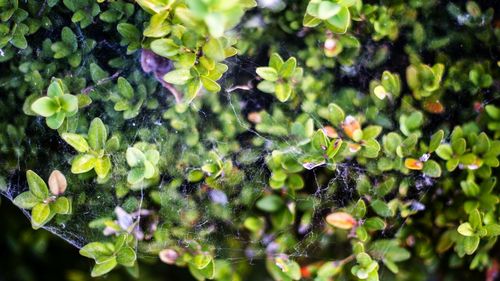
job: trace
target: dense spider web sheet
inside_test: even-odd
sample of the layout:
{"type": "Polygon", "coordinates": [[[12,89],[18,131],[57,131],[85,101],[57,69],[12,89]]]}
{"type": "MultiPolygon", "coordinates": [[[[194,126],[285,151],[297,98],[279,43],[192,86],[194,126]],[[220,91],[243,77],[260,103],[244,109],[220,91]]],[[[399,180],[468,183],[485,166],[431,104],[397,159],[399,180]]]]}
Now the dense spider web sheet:
{"type": "MultiPolygon", "coordinates": [[[[255,88],[255,69],[257,65],[254,58],[237,57],[227,60],[229,70],[221,81],[223,88],[217,97],[223,107],[236,118],[231,121],[246,141],[256,138],[263,142],[263,146],[255,147],[249,142],[241,142],[240,152],[224,157],[232,160],[245,174],[244,180],[232,195],[212,190],[203,197],[192,192],[203,188],[202,184],[184,182],[173,186],[174,178],[165,171],[159,184],[148,188],[130,192],[127,196],[120,198],[116,197],[114,188],[123,181],[122,177],[112,177],[108,183],[101,185],[92,180],[79,178],[70,172],[70,160],[75,153],[53,130],[48,129],[43,118],[30,116],[28,126],[30,134],[22,141],[28,146],[42,150],[38,156],[28,155],[18,161],[18,166],[33,170],[46,180],[53,169],[61,170],[69,180],[67,195],[73,199],[73,213],[68,216],[58,216],[44,228],[79,248],[90,242],[103,240],[106,236],[101,228],[92,228],[88,225],[100,218],[121,219],[121,223],[130,224],[130,219],[144,227],[158,210],[158,206],[148,203],[150,191],[161,191],[161,212],[181,216],[193,209],[198,211],[200,217],[183,239],[178,241],[179,245],[188,244],[192,240],[201,239],[200,244],[207,242],[215,247],[215,256],[235,262],[264,258],[268,254],[277,254],[273,240],[282,233],[276,233],[254,240],[234,225],[240,222],[226,220],[221,222],[219,217],[212,216],[214,207],[223,211],[229,219],[243,216],[248,210],[241,206],[234,206],[229,201],[244,189],[256,198],[270,190],[267,183],[270,173],[264,159],[273,151],[287,146],[286,150],[298,159],[301,151],[298,142],[286,136],[279,137],[259,132],[247,120],[246,114],[255,111],[266,110],[271,113],[269,105],[262,101],[261,95],[266,95],[255,88]],[[254,157],[250,164],[241,164],[237,161],[243,152],[254,157]],[[243,248],[232,248],[225,241],[233,239],[247,245],[243,248]],[[119,209],[132,202],[138,207],[126,212],[119,209]],[[194,200],[183,200],[194,197],[198,197],[194,200]],[[37,163],[33,167],[26,163],[37,163]]],[[[314,200],[313,224],[299,230],[299,241],[288,255],[294,258],[308,258],[313,260],[319,258],[325,249],[332,246],[331,233],[324,233],[324,218],[325,212],[341,208],[357,200],[355,180],[365,173],[365,169],[350,161],[338,164],[334,172],[326,174],[322,166],[305,173],[306,191],[314,200]]],[[[160,117],[172,105],[174,100],[170,99],[154,110],[142,110],[140,115],[129,121],[115,124],[105,111],[92,111],[92,116],[85,116],[89,120],[99,116],[109,128],[110,134],[123,130],[137,131],[135,135],[124,138],[123,143],[133,144],[140,139],[159,145],[170,141],[168,136],[183,137],[180,133],[169,127],[168,122],[160,117]],[[139,135],[142,128],[150,129],[150,134],[145,137],[139,135]],[[167,137],[159,131],[161,127],[169,128],[167,137]]],[[[210,109],[198,108],[193,103],[192,108],[199,119],[200,141],[209,150],[226,143],[207,137],[210,132],[204,131],[204,124],[222,124],[214,121],[217,117],[210,109]]],[[[18,170],[7,176],[7,188],[1,193],[10,200],[27,190],[25,170],[18,170]]],[[[413,199],[418,206],[432,182],[428,177],[412,175],[404,177],[412,177],[416,194],[413,199]]],[[[355,65],[342,70],[344,76],[363,76],[368,80],[376,78],[374,74],[355,65]]],[[[174,146],[173,155],[164,155],[160,149],[161,156],[173,160],[181,158],[192,149],[186,144],[174,146]]],[[[329,125],[327,121],[310,114],[316,129],[329,125]]],[[[170,95],[166,89],[158,87],[157,98],[166,100],[170,95]]],[[[142,250],[140,240],[136,247],[140,257],[153,258],[152,254],[142,250]]],[[[124,150],[112,154],[113,161],[123,161],[124,150]]],[[[140,70],[139,56],[135,53],[136,64],[130,67],[140,70]]],[[[270,115],[273,125],[281,126],[281,120],[276,120],[270,115]]],[[[332,84],[325,92],[335,94],[335,88],[332,84]]],[[[199,99],[204,99],[213,94],[203,92],[199,99]]],[[[365,95],[368,89],[357,89],[360,95],[365,95]]],[[[206,158],[203,154],[196,161],[202,163],[206,158]]],[[[394,229],[387,234],[390,239],[395,234],[394,229]]],[[[285,49],[280,51],[286,58],[289,54],[285,49]]],[[[157,219],[157,227],[162,225],[162,218],[157,219]]],[[[156,245],[157,249],[173,245],[156,245]]],[[[288,114],[299,115],[299,109],[288,114]]],[[[155,241],[150,236],[142,241],[155,241]]],[[[26,216],[31,216],[28,211],[22,210],[26,216]]],[[[80,75],[78,68],[73,75],[80,75]]],[[[332,94],[332,103],[336,97],[332,94]]],[[[83,31],[78,35],[84,37],[83,31]]],[[[295,200],[298,205],[301,199],[295,200]]],[[[405,219],[399,218],[402,224],[405,219]]]]}

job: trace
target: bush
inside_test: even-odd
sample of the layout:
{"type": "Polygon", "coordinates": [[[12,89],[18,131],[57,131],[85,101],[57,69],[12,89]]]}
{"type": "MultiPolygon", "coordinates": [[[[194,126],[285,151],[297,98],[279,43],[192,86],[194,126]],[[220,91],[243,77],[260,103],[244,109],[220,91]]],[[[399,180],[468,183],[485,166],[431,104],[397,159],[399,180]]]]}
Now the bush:
{"type": "Polygon", "coordinates": [[[234,280],[427,280],[431,275],[442,281],[484,276],[492,281],[498,273],[499,200],[496,181],[500,152],[500,21],[492,1],[457,3],[437,1],[283,0],[162,0],[34,1],[0,0],[0,192],[29,215],[34,229],[44,228],[77,246],[81,255],[94,261],[91,277],[102,276],[120,267],[139,279],[139,264],[152,262],[150,257],[167,264],[187,268],[195,279],[234,280]]]}

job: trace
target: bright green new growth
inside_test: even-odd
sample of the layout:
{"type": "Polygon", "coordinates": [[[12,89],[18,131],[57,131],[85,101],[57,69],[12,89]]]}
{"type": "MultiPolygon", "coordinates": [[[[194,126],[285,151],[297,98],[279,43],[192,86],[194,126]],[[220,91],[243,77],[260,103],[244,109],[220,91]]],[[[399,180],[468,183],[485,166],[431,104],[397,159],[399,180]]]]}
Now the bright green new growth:
{"type": "Polygon", "coordinates": [[[444,71],[444,65],[440,64],[436,64],[431,67],[427,65],[423,64],[409,66],[406,71],[406,77],[408,85],[413,92],[414,97],[418,100],[426,98],[430,98],[438,93],[437,91],[440,89],[440,85],[444,71]]]}
{"type": "Polygon", "coordinates": [[[71,172],[75,174],[82,174],[93,170],[101,181],[105,181],[110,173],[112,168],[110,153],[119,148],[119,141],[117,137],[112,137],[108,139],[108,133],[106,128],[101,119],[95,118],[90,125],[86,136],[74,133],[64,133],[61,135],[62,139],[75,149],[79,154],[74,157],[71,164],[71,172]]]}
{"type": "Polygon", "coordinates": [[[159,171],[157,167],[160,158],[160,154],[154,147],[154,145],[150,145],[146,143],[136,143],[133,147],[129,147],[126,152],[126,160],[131,169],[128,173],[127,178],[127,182],[131,185],[131,189],[134,190],[146,187],[153,185],[159,181],[159,171]]]}
{"type": "Polygon", "coordinates": [[[303,69],[297,66],[297,61],[293,56],[286,61],[283,60],[279,54],[275,53],[270,58],[269,67],[259,67],[256,69],[256,73],[265,80],[258,84],[258,89],[266,93],[274,94],[279,101],[285,102],[294,97],[294,88],[297,83],[299,83],[303,75],[303,69]]]}
{"type": "Polygon", "coordinates": [[[62,125],[66,118],[74,116],[78,111],[78,99],[76,96],[64,93],[64,85],[61,80],[55,79],[50,85],[47,91],[47,96],[42,97],[34,101],[31,106],[32,111],[41,116],[46,118],[47,126],[52,129],[58,129],[62,125]]]}
{"type": "Polygon", "coordinates": [[[93,242],[86,245],[79,250],[81,255],[95,260],[95,265],[92,270],[91,275],[92,277],[96,277],[104,275],[112,270],[119,265],[126,267],[131,273],[137,276],[138,270],[136,260],[137,258],[135,250],[133,247],[134,241],[133,236],[126,234],[120,234],[117,238],[114,244],[110,243],[93,242]]]}
{"type": "Polygon", "coordinates": [[[464,256],[464,254],[470,255],[474,253],[477,249],[479,245],[480,239],[484,237],[495,237],[500,235],[500,224],[490,222],[483,226],[483,221],[480,212],[476,209],[470,210],[468,222],[465,222],[459,225],[457,229],[458,233],[463,236],[458,239],[462,242],[457,244],[457,251],[460,256],[464,256]]]}
{"type": "Polygon", "coordinates": [[[71,199],[59,195],[63,194],[66,188],[66,182],[63,175],[60,179],[54,172],[49,179],[50,193],[46,184],[35,172],[28,170],[26,174],[29,190],[18,195],[13,201],[16,206],[27,210],[31,210],[31,220],[33,229],[38,229],[42,227],[52,220],[56,214],[65,215],[71,214],[71,199]]]}
{"type": "Polygon", "coordinates": [[[163,77],[164,81],[170,84],[179,86],[184,93],[181,101],[179,96],[177,102],[191,103],[203,88],[210,92],[217,93],[222,89],[217,82],[228,69],[227,65],[221,62],[227,58],[236,55],[237,51],[234,46],[236,42],[234,38],[224,35],[226,31],[234,27],[240,20],[246,10],[255,6],[256,2],[252,0],[225,1],[221,0],[209,1],[192,0],[181,3],[184,1],[170,1],[160,2],[144,0],[137,2],[152,16],[143,34],[147,38],[147,43],[153,52],[174,62],[175,70],[169,72],[163,77]]]}
{"type": "Polygon", "coordinates": [[[346,33],[351,24],[352,14],[359,12],[362,2],[359,0],[325,0],[327,1],[319,0],[311,0],[307,7],[307,11],[304,17],[303,22],[304,26],[311,27],[315,27],[322,23],[326,25],[328,29],[335,33],[339,33],[341,34],[346,33]]]}

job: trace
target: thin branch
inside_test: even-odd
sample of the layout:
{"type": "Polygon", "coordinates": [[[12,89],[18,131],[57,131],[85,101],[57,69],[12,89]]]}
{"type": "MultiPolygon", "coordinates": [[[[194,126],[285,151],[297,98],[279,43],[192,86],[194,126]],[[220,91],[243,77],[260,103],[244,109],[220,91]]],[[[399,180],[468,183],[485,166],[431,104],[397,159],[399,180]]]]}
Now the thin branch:
{"type": "Polygon", "coordinates": [[[247,91],[252,89],[253,87],[251,85],[251,81],[250,81],[245,85],[237,85],[230,88],[226,89],[226,93],[227,92],[229,93],[234,91],[237,90],[245,90],[247,91]]]}
{"type": "Polygon", "coordinates": [[[174,97],[177,104],[180,104],[182,101],[182,96],[178,90],[173,86],[169,83],[168,83],[163,80],[159,80],[163,86],[171,92],[174,97]]]}
{"type": "Polygon", "coordinates": [[[80,93],[87,94],[96,88],[96,87],[106,83],[117,78],[121,73],[121,71],[118,71],[111,76],[97,81],[95,85],[89,86],[85,88],[80,93]]]}

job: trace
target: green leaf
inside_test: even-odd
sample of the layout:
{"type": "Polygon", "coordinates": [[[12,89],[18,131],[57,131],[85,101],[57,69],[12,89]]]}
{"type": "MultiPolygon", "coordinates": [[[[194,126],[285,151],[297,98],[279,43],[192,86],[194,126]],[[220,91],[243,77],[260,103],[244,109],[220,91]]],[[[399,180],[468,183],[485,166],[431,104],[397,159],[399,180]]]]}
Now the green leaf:
{"type": "Polygon", "coordinates": [[[393,212],[386,203],[378,199],[375,199],[371,204],[372,209],[380,216],[385,217],[391,217],[395,214],[393,212]]]}
{"type": "Polygon", "coordinates": [[[126,158],[127,162],[130,167],[135,167],[142,164],[146,159],[146,157],[143,152],[138,149],[134,147],[129,147],[126,152],[126,158]]]}
{"type": "Polygon", "coordinates": [[[347,7],[341,7],[340,11],[334,16],[331,17],[325,21],[325,22],[327,26],[332,32],[342,34],[346,32],[349,27],[351,22],[351,18],[349,10],[347,7]]]}
{"type": "Polygon", "coordinates": [[[113,257],[108,260],[107,261],[100,264],[96,264],[93,269],[90,276],[95,277],[101,276],[109,272],[115,268],[117,264],[117,261],[115,257],[113,257]]]}
{"type": "Polygon", "coordinates": [[[119,23],[117,26],[117,30],[120,34],[122,37],[126,38],[129,42],[138,41],[140,40],[140,32],[134,25],[127,23],[119,23]]]}
{"type": "Polygon", "coordinates": [[[94,169],[96,161],[96,157],[90,154],[80,154],[82,155],[78,155],[73,159],[72,163],[71,172],[75,174],[80,174],[85,173],[93,169],[94,169]]]}
{"type": "Polygon", "coordinates": [[[477,141],[474,148],[474,152],[477,154],[482,154],[487,153],[490,149],[491,146],[490,141],[486,133],[482,132],[483,133],[480,133],[477,139],[477,141]]]}
{"type": "Polygon", "coordinates": [[[187,83],[192,77],[189,69],[176,69],[178,70],[173,70],[167,73],[163,78],[166,82],[171,84],[178,85],[183,85],[187,83]]]}
{"type": "Polygon", "coordinates": [[[44,200],[49,196],[49,192],[48,188],[46,184],[41,177],[40,177],[34,172],[30,170],[26,171],[26,175],[30,191],[34,196],[43,201],[44,200]]]}
{"type": "Polygon", "coordinates": [[[225,59],[225,55],[223,46],[219,40],[215,38],[210,38],[207,43],[203,46],[203,51],[204,55],[211,59],[212,59],[217,62],[222,61],[225,59]]]}
{"type": "Polygon", "coordinates": [[[381,230],[385,229],[386,225],[385,221],[383,220],[379,217],[372,217],[367,219],[366,219],[363,225],[366,228],[370,230],[381,230]]]}
{"type": "Polygon", "coordinates": [[[47,117],[46,122],[47,126],[50,128],[55,130],[59,128],[62,124],[63,123],[66,116],[65,112],[61,111],[60,111],[55,114],[49,117],[47,117]]]}
{"type": "Polygon", "coordinates": [[[55,114],[59,107],[55,100],[49,97],[42,97],[38,99],[31,105],[31,110],[37,114],[44,117],[49,117],[55,114]]]}
{"type": "Polygon", "coordinates": [[[490,104],[485,106],[485,110],[490,117],[495,120],[500,120],[500,107],[497,107],[493,105],[490,104]]]}
{"type": "Polygon", "coordinates": [[[107,140],[105,147],[105,151],[109,152],[113,151],[117,151],[119,149],[120,145],[120,141],[118,137],[117,136],[113,136],[107,140]]]}
{"type": "Polygon", "coordinates": [[[469,222],[465,222],[460,225],[457,230],[459,234],[460,234],[464,236],[471,236],[475,235],[474,229],[472,227],[469,222]]]}
{"type": "Polygon", "coordinates": [[[98,242],[94,242],[87,244],[81,248],[79,252],[82,256],[94,259],[98,258],[100,256],[107,255],[111,255],[112,251],[103,243],[98,242]]]}
{"type": "Polygon", "coordinates": [[[151,162],[147,160],[145,161],[144,162],[144,178],[149,179],[153,177],[155,173],[155,168],[151,162]]]}
{"type": "Polygon", "coordinates": [[[64,141],[66,142],[76,150],[81,153],[85,153],[89,151],[90,148],[87,142],[84,137],[78,134],[70,133],[63,133],[61,136],[64,141]]]}
{"type": "MultiPolygon", "coordinates": [[[[269,63],[269,67],[273,68],[273,69],[277,70],[281,69],[281,68],[284,63],[284,62],[280,55],[276,53],[273,53],[270,58],[269,63]]],[[[500,117],[500,114],[499,115],[500,117]]]]}
{"type": "Polygon", "coordinates": [[[37,203],[41,202],[42,200],[33,195],[30,191],[29,191],[19,194],[13,201],[13,203],[20,208],[26,209],[30,209],[34,207],[37,203]]]}
{"type": "Polygon", "coordinates": [[[285,83],[279,83],[277,84],[276,85],[276,90],[275,88],[277,100],[278,99],[281,102],[286,102],[290,97],[292,92],[292,88],[289,84],[285,83]]]}
{"type": "Polygon", "coordinates": [[[297,60],[293,57],[291,57],[285,62],[279,70],[279,76],[284,78],[288,78],[292,77],[296,69],[297,64],[297,60]]]}
{"type": "Polygon", "coordinates": [[[331,159],[334,158],[345,145],[342,140],[341,138],[331,141],[326,152],[327,156],[331,159]]]}
{"type": "Polygon", "coordinates": [[[79,104],[78,102],[78,98],[73,95],[65,94],[59,98],[59,100],[61,104],[61,108],[65,111],[67,116],[72,116],[77,113],[79,104]]]}
{"type": "Polygon", "coordinates": [[[303,20],[303,25],[306,27],[315,27],[321,23],[322,22],[321,19],[315,17],[307,13],[306,13],[303,20]]]}
{"type": "Polygon", "coordinates": [[[480,242],[480,238],[477,236],[466,236],[464,239],[464,249],[466,254],[470,255],[474,253],[479,245],[480,242]]]}
{"type": "Polygon", "coordinates": [[[95,162],[95,166],[94,169],[99,178],[106,178],[110,171],[112,167],[112,164],[110,158],[107,156],[106,156],[102,158],[96,158],[95,162]]]}
{"type": "Polygon", "coordinates": [[[94,151],[98,151],[104,148],[107,138],[107,132],[106,128],[104,124],[100,118],[97,118],[93,119],[90,125],[88,133],[88,143],[90,146],[94,151]]]}
{"type": "Polygon", "coordinates": [[[123,246],[117,254],[116,259],[117,260],[118,264],[129,267],[134,265],[134,264],[136,260],[136,255],[135,250],[128,246],[124,247],[123,246]]]}
{"type": "Polygon", "coordinates": [[[256,72],[259,76],[268,81],[274,82],[278,80],[278,73],[276,69],[269,67],[258,67],[256,70],[256,72]]]}
{"type": "Polygon", "coordinates": [[[21,49],[25,49],[28,47],[28,43],[23,33],[19,32],[15,32],[12,37],[10,41],[14,47],[21,49]]]}
{"type": "Polygon", "coordinates": [[[463,138],[459,138],[451,142],[451,146],[455,155],[461,155],[465,152],[466,148],[466,140],[463,138]]]}
{"type": "Polygon", "coordinates": [[[134,96],[134,90],[130,84],[125,78],[121,77],[119,77],[117,81],[117,83],[118,89],[121,95],[122,96],[126,99],[132,99],[134,96]]]}
{"type": "Polygon", "coordinates": [[[277,211],[284,207],[284,203],[282,199],[278,196],[276,195],[268,195],[270,196],[266,196],[261,199],[257,201],[256,206],[261,210],[272,213],[277,211]]]}
{"type": "Polygon", "coordinates": [[[485,227],[487,234],[485,235],[490,236],[499,236],[500,234],[500,225],[498,224],[489,224],[491,225],[486,225],[485,227]]]}
{"type": "Polygon", "coordinates": [[[191,273],[196,279],[201,280],[209,279],[213,279],[215,274],[215,264],[213,260],[214,259],[210,259],[209,263],[204,267],[201,269],[197,268],[197,266],[193,263],[189,263],[189,269],[191,273]]]}
{"type": "Polygon", "coordinates": [[[312,146],[314,149],[322,152],[326,150],[328,146],[329,145],[327,136],[326,136],[324,131],[322,129],[318,129],[314,134],[311,139],[311,142],[312,146]]]}
{"type": "Polygon", "coordinates": [[[363,147],[364,149],[361,151],[363,156],[369,158],[375,158],[377,157],[379,153],[381,148],[379,143],[374,139],[369,139],[364,142],[363,147]]]}
{"type": "Polygon", "coordinates": [[[63,27],[61,34],[61,38],[63,42],[69,46],[72,51],[75,51],[77,48],[77,40],[76,36],[70,28],[65,26],[66,27],[63,27]]]}
{"type": "Polygon", "coordinates": [[[209,265],[212,260],[212,257],[208,255],[203,254],[199,254],[195,256],[192,262],[194,266],[198,269],[202,269],[209,265]]]}
{"type": "Polygon", "coordinates": [[[450,145],[448,144],[440,144],[436,150],[436,154],[441,158],[444,160],[448,160],[452,158],[453,156],[453,151],[450,145]]]}
{"type": "Polygon", "coordinates": [[[328,106],[328,119],[332,124],[333,125],[339,125],[343,122],[345,118],[345,114],[342,108],[336,104],[334,103],[330,103],[328,106]]]}
{"type": "Polygon", "coordinates": [[[42,203],[37,203],[33,208],[31,214],[32,216],[31,221],[32,219],[33,229],[37,229],[43,226],[47,221],[50,216],[50,208],[48,204],[42,203]]]}
{"type": "Polygon", "coordinates": [[[207,26],[211,36],[218,38],[224,35],[225,21],[226,19],[218,13],[209,13],[205,18],[205,22],[207,26]]]}
{"type": "Polygon", "coordinates": [[[423,173],[428,176],[430,177],[437,178],[441,176],[441,168],[439,164],[436,161],[432,160],[428,160],[428,161],[424,163],[423,169],[423,173]]]}
{"type": "Polygon", "coordinates": [[[444,137],[444,131],[442,130],[440,130],[436,132],[436,133],[432,135],[429,146],[428,151],[428,153],[431,153],[435,151],[440,145],[444,137]]]}
{"type": "Polygon", "coordinates": [[[152,41],[150,46],[152,51],[157,54],[161,56],[166,58],[170,58],[175,56],[179,54],[180,48],[172,39],[159,39],[152,41]]]}
{"type": "Polygon", "coordinates": [[[469,213],[469,222],[472,228],[472,229],[476,230],[480,228],[482,225],[481,216],[478,210],[476,208],[469,213]]]}
{"type": "Polygon", "coordinates": [[[271,94],[275,93],[276,89],[276,83],[264,80],[265,81],[261,81],[257,86],[257,88],[261,91],[266,93],[271,94]]]}
{"type": "Polygon", "coordinates": [[[144,178],[144,176],[145,172],[143,167],[139,167],[141,168],[133,168],[133,169],[129,171],[127,178],[127,182],[133,185],[140,183],[144,178]]]}
{"type": "Polygon", "coordinates": [[[362,130],[363,134],[363,139],[367,140],[368,139],[372,139],[378,137],[382,130],[382,127],[380,126],[370,125],[372,126],[367,126],[366,128],[362,130]]]}
{"type": "Polygon", "coordinates": [[[329,1],[321,1],[319,4],[317,17],[322,20],[326,20],[334,16],[340,12],[341,8],[341,6],[337,4],[333,3],[329,1]]]}
{"type": "Polygon", "coordinates": [[[455,170],[459,163],[459,159],[451,159],[446,162],[446,167],[448,171],[451,171],[455,170]]]}
{"type": "Polygon", "coordinates": [[[68,214],[71,212],[70,203],[69,199],[68,199],[65,197],[60,197],[56,199],[56,200],[52,205],[51,203],[51,207],[54,212],[58,214],[64,214],[62,215],[68,214]]]}
{"type": "Polygon", "coordinates": [[[100,66],[95,63],[91,63],[89,67],[92,80],[93,81],[96,83],[97,83],[102,80],[106,79],[109,75],[106,71],[103,70],[100,66]]]}
{"type": "Polygon", "coordinates": [[[221,89],[220,85],[216,82],[209,78],[205,76],[201,76],[200,78],[203,85],[209,92],[218,93],[221,89]]]}
{"type": "Polygon", "coordinates": [[[187,103],[191,103],[198,94],[202,86],[200,79],[193,79],[188,82],[185,94],[184,101],[187,103]]]}
{"type": "Polygon", "coordinates": [[[169,16],[170,12],[169,10],[166,10],[159,13],[154,14],[150,19],[149,24],[144,30],[143,34],[147,37],[153,37],[158,38],[162,37],[166,35],[170,32],[171,28],[168,21],[166,21],[167,17],[169,16]]]}
{"type": "Polygon", "coordinates": [[[152,163],[152,164],[156,164],[158,163],[160,158],[160,154],[157,150],[153,149],[149,149],[151,150],[146,151],[145,155],[146,159],[152,163]]]}

